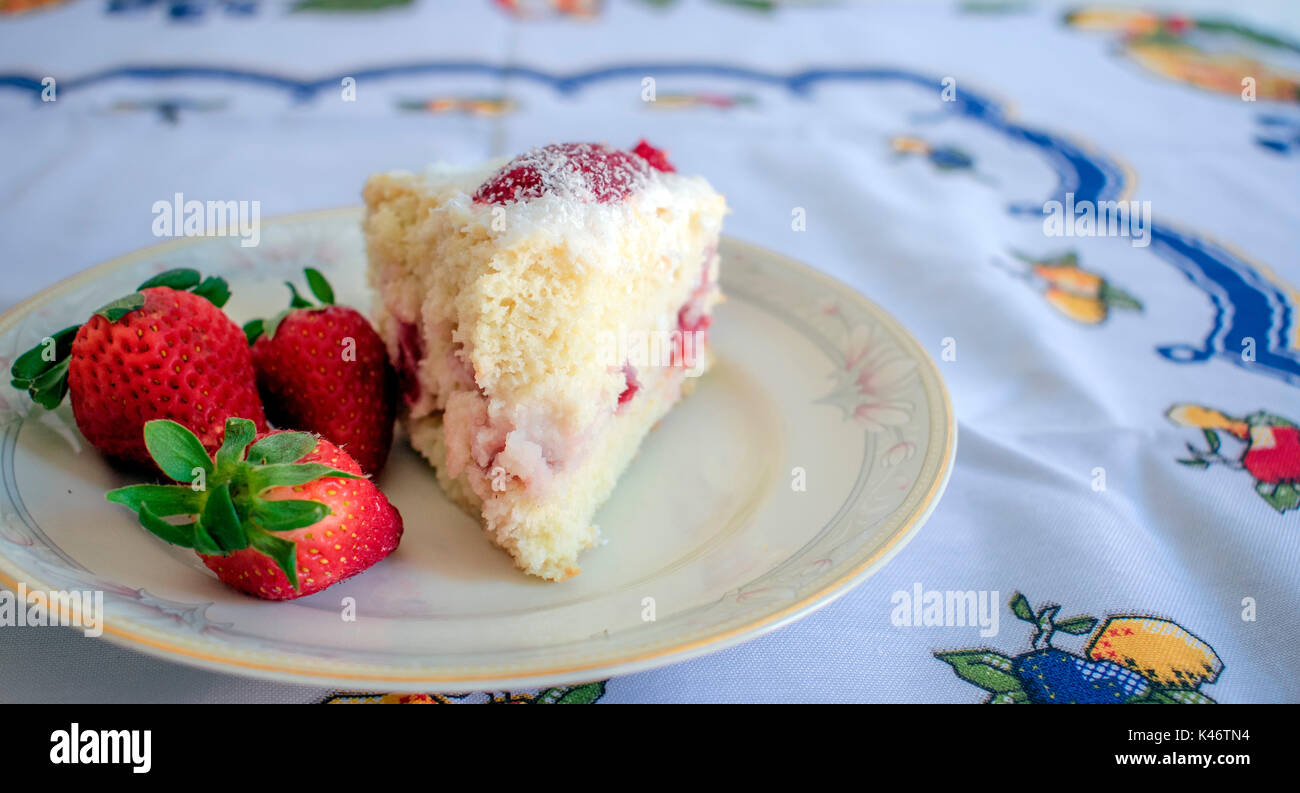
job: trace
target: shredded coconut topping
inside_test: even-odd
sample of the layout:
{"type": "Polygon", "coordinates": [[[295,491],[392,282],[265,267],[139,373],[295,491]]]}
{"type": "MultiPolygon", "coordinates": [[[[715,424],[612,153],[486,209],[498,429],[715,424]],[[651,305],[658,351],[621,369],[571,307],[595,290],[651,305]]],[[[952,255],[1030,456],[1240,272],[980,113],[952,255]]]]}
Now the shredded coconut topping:
{"type": "Polygon", "coordinates": [[[480,186],[474,197],[476,203],[499,204],[525,201],[547,195],[554,195],[564,200],[605,203],[617,202],[642,189],[652,174],[650,164],[642,156],[603,144],[581,143],[564,143],[534,148],[510,161],[480,186]]]}

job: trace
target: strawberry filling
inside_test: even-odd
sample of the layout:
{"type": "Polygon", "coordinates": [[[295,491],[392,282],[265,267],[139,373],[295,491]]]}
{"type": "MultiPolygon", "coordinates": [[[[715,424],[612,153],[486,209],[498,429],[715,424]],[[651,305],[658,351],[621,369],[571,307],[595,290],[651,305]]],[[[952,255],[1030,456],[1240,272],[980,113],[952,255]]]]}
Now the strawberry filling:
{"type": "Polygon", "coordinates": [[[631,401],[632,399],[640,389],[641,385],[637,377],[637,369],[629,363],[624,365],[623,370],[626,384],[624,389],[620,394],[618,398],[618,405],[621,407],[631,401]]]}
{"type": "Polygon", "coordinates": [[[420,386],[418,376],[418,366],[424,355],[423,342],[417,324],[402,322],[398,332],[398,354],[395,366],[397,372],[400,391],[408,404],[416,401],[420,394],[420,386]]]}

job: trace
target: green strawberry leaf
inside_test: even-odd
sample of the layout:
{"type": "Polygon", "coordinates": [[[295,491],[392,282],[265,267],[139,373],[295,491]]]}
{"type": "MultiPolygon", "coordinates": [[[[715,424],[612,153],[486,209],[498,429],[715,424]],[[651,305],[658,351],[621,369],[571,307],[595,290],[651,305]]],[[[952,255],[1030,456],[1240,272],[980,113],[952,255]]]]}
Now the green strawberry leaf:
{"type": "Polygon", "coordinates": [[[210,555],[225,555],[226,553],[215,540],[207,531],[200,520],[190,524],[185,524],[192,528],[193,535],[192,540],[192,547],[199,553],[210,555]]]}
{"type": "Polygon", "coordinates": [[[244,418],[230,417],[225,422],[223,443],[216,453],[216,470],[219,477],[229,475],[239,463],[243,461],[245,450],[256,436],[256,426],[253,421],[244,418]]]}
{"type": "Polygon", "coordinates": [[[51,368],[70,353],[72,343],[81,326],[75,325],[64,329],[48,337],[48,342],[44,339],[38,344],[18,357],[11,366],[10,374],[15,380],[28,382],[22,386],[15,385],[23,390],[27,389],[29,383],[51,368]]]}
{"type": "Polygon", "coordinates": [[[70,358],[64,358],[43,373],[28,385],[28,392],[32,400],[48,410],[53,410],[61,403],[68,391],[67,375],[70,362],[70,358]]]}
{"type": "Polygon", "coordinates": [[[166,521],[151,510],[147,503],[141,503],[137,512],[139,523],[145,528],[168,543],[188,548],[197,548],[196,535],[198,528],[197,523],[192,522],[188,523],[173,524],[166,521]]]}
{"type": "Polygon", "coordinates": [[[263,531],[255,531],[250,534],[250,542],[253,548],[274,560],[287,577],[291,585],[296,591],[299,587],[295,543],[263,531]]]}
{"type": "Polygon", "coordinates": [[[313,435],[302,432],[283,432],[267,436],[257,441],[249,448],[247,458],[251,462],[259,464],[280,464],[297,462],[316,448],[319,440],[313,435]]]}
{"type": "Polygon", "coordinates": [[[200,524],[209,534],[224,553],[248,547],[248,537],[236,511],[230,491],[230,483],[222,483],[211,489],[209,496],[199,520],[200,524]]]}
{"type": "Polygon", "coordinates": [[[260,500],[251,510],[251,518],[259,526],[268,531],[278,532],[295,530],[316,524],[332,513],[331,509],[323,503],[306,500],[280,500],[272,501],[260,500]]]}
{"type": "Polygon", "coordinates": [[[1291,484],[1282,483],[1274,485],[1261,481],[1256,483],[1256,492],[1280,514],[1290,510],[1300,508],[1300,488],[1291,484]]]}
{"type": "Polygon", "coordinates": [[[176,268],[161,273],[145,281],[137,287],[137,292],[148,288],[165,287],[180,291],[187,291],[200,284],[201,278],[199,271],[191,268],[176,268]]]}
{"type": "Polygon", "coordinates": [[[324,477],[359,478],[355,475],[317,463],[304,463],[302,464],[269,464],[252,469],[248,475],[249,490],[254,493],[260,493],[268,488],[282,486],[293,486],[307,483],[324,477]]]}
{"type": "Polygon", "coordinates": [[[1176,462],[1189,467],[1209,468],[1210,464],[1208,461],[1202,459],[1177,459],[1176,462]]]}
{"type": "Polygon", "coordinates": [[[300,296],[293,283],[285,281],[285,283],[291,291],[290,309],[309,308],[313,307],[312,303],[300,296]]]}
{"type": "Polygon", "coordinates": [[[335,296],[331,286],[325,277],[316,268],[305,268],[305,273],[309,287],[314,296],[324,305],[334,305],[335,296]]]}
{"type": "Polygon", "coordinates": [[[251,347],[259,337],[263,335],[265,322],[263,319],[254,319],[244,325],[243,328],[248,343],[251,347]]]}
{"type": "Polygon", "coordinates": [[[1011,671],[1013,660],[996,652],[984,650],[971,650],[935,653],[936,658],[951,665],[960,678],[994,694],[1017,692],[1023,693],[1023,687],[1019,680],[1011,671]]]}
{"type": "Polygon", "coordinates": [[[151,512],[158,516],[197,515],[203,511],[206,494],[201,491],[195,491],[188,485],[171,485],[139,484],[116,489],[108,492],[105,496],[108,501],[120,504],[138,512],[144,503],[148,503],[151,512]]]}
{"type": "Polygon", "coordinates": [[[250,547],[274,560],[297,591],[296,543],[274,534],[316,525],[332,513],[328,504],[298,499],[269,500],[258,497],[267,488],[300,485],[323,478],[364,478],[320,463],[296,463],[316,448],[320,439],[307,432],[278,433],[249,444],[257,435],[253,421],[236,417],[227,420],[223,442],[212,460],[195,434],[182,425],[170,420],[154,420],[145,424],[144,439],[152,458],[165,475],[184,483],[196,469],[204,473],[205,489],[194,490],[190,485],[141,484],[109,491],[106,499],[135,510],[141,526],[165,541],[193,549],[203,555],[224,555],[250,547]],[[172,522],[178,516],[192,516],[190,522],[172,522]]]}
{"type": "Polygon", "coordinates": [[[1009,604],[1010,607],[1016,617],[1025,621],[1036,623],[1036,619],[1029,602],[1025,596],[1019,592],[1015,592],[1009,604]]]}
{"type": "Polygon", "coordinates": [[[231,296],[231,292],[228,283],[220,277],[210,276],[192,290],[195,295],[205,298],[218,308],[223,308],[231,296]]]}
{"type": "Polygon", "coordinates": [[[162,419],[148,421],[144,428],[145,445],[154,461],[167,476],[178,482],[192,482],[194,469],[200,469],[210,476],[213,472],[213,463],[200,441],[189,429],[174,421],[162,419]]]}
{"type": "Polygon", "coordinates": [[[101,316],[110,322],[116,322],[129,312],[139,309],[144,305],[145,299],[141,293],[134,293],[115,300],[97,309],[94,314],[101,316]]]}
{"type": "Polygon", "coordinates": [[[1054,625],[1057,630],[1072,635],[1083,635],[1091,632],[1097,623],[1097,619],[1085,616],[1079,616],[1055,622],[1054,625]]]}

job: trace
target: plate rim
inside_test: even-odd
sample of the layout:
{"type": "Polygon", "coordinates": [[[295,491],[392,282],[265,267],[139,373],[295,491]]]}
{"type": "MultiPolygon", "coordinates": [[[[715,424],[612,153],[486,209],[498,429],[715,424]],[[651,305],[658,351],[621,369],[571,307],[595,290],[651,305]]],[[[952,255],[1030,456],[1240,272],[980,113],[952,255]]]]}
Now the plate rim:
{"type": "MultiPolygon", "coordinates": [[[[102,637],[110,643],[160,659],[213,672],[319,687],[357,691],[359,686],[409,685],[423,691],[457,691],[546,687],[606,679],[678,663],[735,646],[774,631],[836,601],[881,568],[903,549],[935,510],[949,482],[955,462],[958,428],[949,390],[932,357],[916,337],[889,312],[861,292],[838,279],[792,257],[759,245],[724,235],[727,244],[767,258],[865,304],[873,316],[892,326],[917,362],[921,362],[938,391],[945,445],[934,480],[911,515],[887,542],[841,576],[781,609],[717,633],[669,646],[629,653],[629,657],[613,660],[581,661],[514,674],[501,674],[436,676],[426,672],[382,674],[372,667],[351,675],[294,664],[295,656],[282,663],[243,657],[240,651],[225,653],[169,643],[104,619],[102,637]]],[[[144,258],[152,257],[208,239],[186,237],[159,242],[109,259],[68,276],[26,298],[0,315],[0,335],[32,312],[67,293],[144,258]]],[[[266,225],[358,216],[365,208],[353,205],[277,215],[262,220],[266,225]]],[[[20,582],[10,575],[5,566],[27,572],[0,553],[0,585],[16,592],[20,582]]]]}

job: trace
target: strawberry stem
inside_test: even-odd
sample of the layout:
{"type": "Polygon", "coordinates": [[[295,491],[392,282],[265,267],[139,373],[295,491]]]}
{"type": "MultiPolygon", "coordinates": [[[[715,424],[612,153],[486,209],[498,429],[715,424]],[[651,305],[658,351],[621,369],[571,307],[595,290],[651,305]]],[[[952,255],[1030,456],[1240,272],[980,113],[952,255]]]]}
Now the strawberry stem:
{"type": "MultiPolygon", "coordinates": [[[[11,366],[11,383],[15,388],[26,391],[35,403],[49,410],[56,409],[68,392],[67,375],[72,345],[82,325],[73,325],[58,331],[18,357],[11,366]]],[[[219,308],[224,306],[231,294],[226,281],[218,277],[202,278],[197,270],[182,268],[163,272],[145,281],[132,293],[105,304],[93,313],[113,323],[144,306],[145,300],[142,290],[158,287],[166,287],[181,291],[190,291],[208,300],[219,308]]]]}
{"type": "Polygon", "coordinates": [[[326,504],[308,500],[263,498],[267,489],[304,484],[326,477],[358,478],[352,474],[322,464],[298,462],[317,447],[317,437],[301,432],[275,433],[253,443],[257,431],[252,420],[231,418],[226,421],[224,442],[213,457],[209,457],[196,436],[186,427],[166,419],[147,422],[144,430],[146,446],[162,471],[184,485],[139,484],[108,491],[106,499],[135,511],[140,525],[168,543],[193,549],[203,555],[225,555],[250,547],[270,557],[285,574],[294,589],[298,589],[295,542],[275,535],[314,525],[332,513],[326,504]]]}
{"type": "Polygon", "coordinates": [[[289,307],[270,319],[255,319],[244,325],[244,330],[249,346],[253,345],[262,334],[272,339],[282,321],[293,312],[300,309],[315,309],[334,305],[335,296],[332,287],[321,272],[308,266],[304,271],[310,291],[322,305],[316,305],[302,296],[292,282],[286,281],[285,285],[289,288],[291,295],[289,307]]]}

